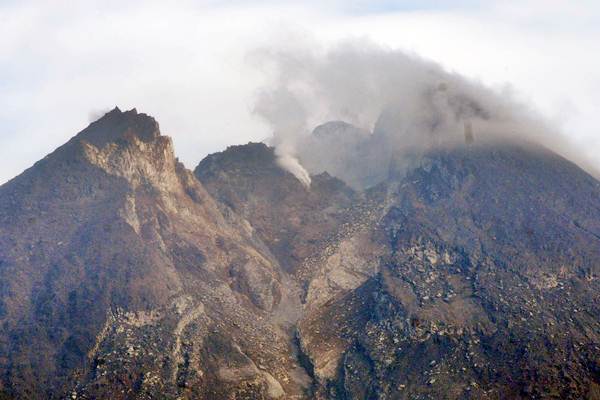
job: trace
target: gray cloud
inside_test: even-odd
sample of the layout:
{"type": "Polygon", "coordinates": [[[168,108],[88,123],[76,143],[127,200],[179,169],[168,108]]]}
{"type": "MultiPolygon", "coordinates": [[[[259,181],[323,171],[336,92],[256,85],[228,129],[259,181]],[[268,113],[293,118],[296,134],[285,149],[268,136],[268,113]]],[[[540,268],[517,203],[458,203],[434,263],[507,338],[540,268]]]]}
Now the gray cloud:
{"type": "MultiPolygon", "coordinates": [[[[487,84],[502,85],[508,82],[533,103],[592,158],[600,166],[597,122],[600,100],[600,57],[596,49],[600,39],[599,2],[548,2],[541,0],[479,2],[474,8],[469,1],[445,6],[406,3],[402,8],[386,7],[389,2],[303,1],[268,2],[214,1],[180,1],[176,7],[165,1],[34,1],[0,1],[0,120],[0,184],[13,177],[87,126],[89,111],[117,105],[122,109],[136,108],[157,118],[164,133],[173,137],[178,156],[192,169],[203,156],[234,143],[262,140],[274,129],[252,114],[256,87],[263,87],[265,77],[245,64],[246,52],[280,37],[290,51],[289,29],[314,38],[320,46],[328,46],[346,37],[366,37],[391,48],[409,49],[442,63],[445,68],[482,79],[487,84]]],[[[362,97],[353,95],[350,107],[323,116],[310,105],[306,110],[309,130],[333,117],[353,122],[371,132],[378,112],[352,114],[353,110],[366,110],[362,97]]],[[[355,74],[349,65],[330,71],[333,86],[355,74]]],[[[292,77],[302,65],[297,62],[323,52],[311,47],[306,58],[294,51],[295,59],[288,62],[292,77]]],[[[350,94],[366,87],[360,80],[347,87],[350,94]]],[[[319,105],[318,110],[330,110],[319,105]]]]}
{"type": "Polygon", "coordinates": [[[517,101],[508,93],[500,93],[456,74],[450,73],[437,64],[412,55],[383,48],[366,41],[348,41],[325,51],[313,50],[310,45],[302,49],[270,49],[257,52],[255,56],[272,71],[273,79],[258,95],[255,111],[273,127],[273,143],[281,165],[305,183],[309,182],[307,175],[326,171],[342,178],[354,186],[367,187],[384,179],[392,163],[396,172],[404,170],[430,148],[461,145],[475,137],[479,140],[498,140],[515,139],[538,142],[582,164],[584,160],[577,158],[563,137],[528,106],[517,101]],[[310,131],[315,123],[339,119],[351,124],[332,123],[321,126],[311,136],[310,131]]]}

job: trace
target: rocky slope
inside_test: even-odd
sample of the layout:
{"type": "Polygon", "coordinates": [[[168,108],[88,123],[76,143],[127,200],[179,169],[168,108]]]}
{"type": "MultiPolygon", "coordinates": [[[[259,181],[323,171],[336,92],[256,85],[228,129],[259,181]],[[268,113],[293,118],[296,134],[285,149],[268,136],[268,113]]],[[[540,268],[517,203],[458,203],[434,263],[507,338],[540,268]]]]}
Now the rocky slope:
{"type": "Polygon", "coordinates": [[[156,122],[145,114],[115,109],[36,165],[0,189],[1,319],[0,343],[2,391],[30,398],[59,398],[66,394],[87,398],[149,398],[185,396],[215,398],[233,393],[264,393],[276,398],[284,387],[289,394],[301,390],[293,378],[296,365],[289,337],[269,321],[269,312],[281,300],[280,265],[246,221],[232,213],[223,213],[201,184],[174,157],[170,139],[160,135],[156,122]]]}
{"type": "Polygon", "coordinates": [[[294,176],[280,168],[276,163],[273,149],[261,143],[250,143],[243,146],[232,146],[224,152],[210,155],[203,160],[195,170],[195,174],[213,196],[238,214],[248,219],[259,235],[269,246],[288,272],[295,270],[301,262],[323,245],[326,239],[339,231],[342,225],[349,220],[349,209],[358,199],[358,194],[347,186],[343,182],[324,173],[315,177],[309,190],[303,186],[294,176]]]}
{"type": "MultiPolygon", "coordinates": [[[[391,170],[383,183],[362,191],[325,172],[313,176],[310,189],[276,165],[274,151],[262,143],[236,146],[205,158],[192,174],[175,159],[170,139],[160,135],[157,122],[147,115],[115,109],[18,177],[0,187],[0,396],[20,398],[362,399],[431,398],[599,398],[600,388],[600,183],[568,161],[529,143],[481,143],[427,154],[406,174],[391,170]]],[[[332,123],[335,133],[316,132],[328,140],[350,129],[357,144],[365,134],[341,123],[332,123]]],[[[329,171],[344,179],[343,170],[329,171]]]]}
{"type": "Polygon", "coordinates": [[[541,148],[527,144],[494,143],[432,153],[396,187],[392,206],[383,220],[391,252],[382,258],[380,271],[361,286],[300,322],[302,344],[313,363],[320,386],[319,398],[489,398],[598,398],[600,365],[600,290],[599,183],[569,162],[541,148]],[[333,358],[336,368],[328,368],[333,358]]]}

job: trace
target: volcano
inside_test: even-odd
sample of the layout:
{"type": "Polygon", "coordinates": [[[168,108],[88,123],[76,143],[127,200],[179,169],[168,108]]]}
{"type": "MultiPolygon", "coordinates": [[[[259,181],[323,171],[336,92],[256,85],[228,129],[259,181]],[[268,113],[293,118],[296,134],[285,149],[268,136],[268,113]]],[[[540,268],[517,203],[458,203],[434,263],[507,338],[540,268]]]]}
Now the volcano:
{"type": "MultiPolygon", "coordinates": [[[[0,187],[0,398],[70,399],[459,399],[600,398],[600,182],[573,163],[538,144],[519,140],[471,140],[453,147],[429,149],[407,168],[390,167],[371,187],[360,186],[371,178],[367,170],[355,181],[344,182],[353,163],[345,159],[346,167],[328,171],[324,163],[308,187],[278,165],[274,149],[260,142],[234,146],[205,158],[192,172],[176,159],[170,138],[161,135],[158,123],[146,114],[115,108],[17,177],[0,187]]],[[[351,130],[357,156],[366,133],[339,121],[320,126],[315,134],[334,139],[339,132],[351,130]]]]}

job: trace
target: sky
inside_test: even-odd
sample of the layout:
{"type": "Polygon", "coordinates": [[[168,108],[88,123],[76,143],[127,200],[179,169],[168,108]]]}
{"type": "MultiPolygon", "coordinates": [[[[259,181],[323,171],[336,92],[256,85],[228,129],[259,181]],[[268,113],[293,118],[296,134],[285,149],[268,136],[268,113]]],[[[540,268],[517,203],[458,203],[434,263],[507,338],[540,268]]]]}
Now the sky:
{"type": "Polygon", "coordinates": [[[438,63],[451,72],[455,72],[499,90],[506,90],[544,116],[600,168],[600,50],[600,1],[521,0],[460,1],[345,1],[341,0],[269,1],[62,1],[0,0],[0,183],[6,182],[58,147],[107,110],[118,106],[122,109],[136,108],[158,119],[162,133],[173,137],[177,156],[192,170],[204,156],[230,145],[268,139],[270,127],[252,111],[259,91],[269,79],[268,72],[253,62],[252,54],[258,49],[311,44],[322,49],[350,39],[369,41],[385,48],[401,50],[438,63]]]}

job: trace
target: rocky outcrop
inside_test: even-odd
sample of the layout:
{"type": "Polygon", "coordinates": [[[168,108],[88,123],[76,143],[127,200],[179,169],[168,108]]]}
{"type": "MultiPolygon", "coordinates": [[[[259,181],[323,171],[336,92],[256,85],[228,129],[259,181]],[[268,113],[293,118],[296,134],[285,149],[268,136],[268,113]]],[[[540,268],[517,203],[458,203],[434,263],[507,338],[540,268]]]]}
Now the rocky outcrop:
{"type": "MultiPolygon", "coordinates": [[[[464,147],[428,151],[408,169],[380,160],[375,172],[347,170],[360,181],[344,183],[344,163],[322,163],[309,189],[277,165],[272,147],[257,143],[233,147],[204,159],[192,174],[174,156],[170,138],[161,135],[156,120],[144,114],[114,109],[18,177],[0,187],[0,398],[154,398],[203,399],[598,398],[600,362],[599,290],[600,183],[569,162],[540,147],[525,143],[489,143],[479,140],[464,147]]],[[[347,145],[361,153],[361,140],[378,141],[348,124],[334,122],[316,129],[316,143],[336,142],[349,133],[347,145]]]]}
{"type": "Polygon", "coordinates": [[[292,272],[307,258],[324,247],[328,239],[337,234],[343,224],[350,221],[352,205],[359,199],[358,195],[341,181],[326,174],[314,176],[309,190],[290,173],[277,166],[273,149],[261,143],[252,143],[243,146],[232,146],[223,152],[210,155],[201,162],[195,170],[195,174],[212,196],[249,221],[258,235],[278,259],[286,271],[292,272]]]}
{"type": "Polygon", "coordinates": [[[598,182],[569,162],[540,148],[526,144],[496,144],[431,154],[400,183],[383,222],[392,251],[383,257],[380,271],[357,289],[326,305],[300,322],[301,340],[320,382],[317,398],[573,398],[595,398],[598,386],[599,289],[596,277],[600,254],[594,232],[580,229],[572,221],[585,219],[591,227],[600,215],[597,205],[598,182]]]}
{"type": "Polygon", "coordinates": [[[250,390],[268,396],[299,389],[292,383],[277,386],[276,382],[286,377],[286,370],[294,370],[294,361],[281,360],[292,350],[286,333],[268,322],[268,313],[280,301],[279,264],[245,220],[233,213],[225,213],[194,177],[174,157],[170,139],[161,135],[155,120],[134,110],[125,112],[115,109],[36,165],[0,189],[1,314],[0,342],[2,391],[35,398],[60,397],[67,393],[72,396],[126,398],[136,393],[148,396],[206,396],[222,379],[219,375],[235,356],[227,349],[234,348],[258,366],[254,376],[234,374],[222,392],[250,390]]]}

